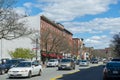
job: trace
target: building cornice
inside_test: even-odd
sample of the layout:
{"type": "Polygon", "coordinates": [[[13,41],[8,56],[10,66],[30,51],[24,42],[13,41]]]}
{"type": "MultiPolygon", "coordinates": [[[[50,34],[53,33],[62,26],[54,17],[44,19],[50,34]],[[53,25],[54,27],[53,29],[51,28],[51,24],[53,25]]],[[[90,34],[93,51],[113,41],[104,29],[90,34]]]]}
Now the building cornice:
{"type": "Polygon", "coordinates": [[[73,35],[71,32],[66,29],[65,29],[63,25],[59,23],[55,23],[55,21],[52,21],[44,16],[43,14],[41,17],[41,19],[52,25],[60,30],[65,32],[71,35],[73,35]],[[60,25],[60,26],[59,27],[59,25],[60,25]],[[61,26],[62,26],[62,27],[61,28],[61,26]]]}

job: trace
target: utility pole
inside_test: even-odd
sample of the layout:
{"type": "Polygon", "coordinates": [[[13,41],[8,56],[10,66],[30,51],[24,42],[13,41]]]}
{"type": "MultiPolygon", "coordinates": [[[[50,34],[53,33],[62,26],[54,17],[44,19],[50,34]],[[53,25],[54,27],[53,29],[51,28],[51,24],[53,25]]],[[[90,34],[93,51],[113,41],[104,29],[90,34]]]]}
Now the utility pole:
{"type": "Polygon", "coordinates": [[[38,37],[36,37],[36,61],[37,59],[38,55],[37,57],[38,49],[38,37]]]}

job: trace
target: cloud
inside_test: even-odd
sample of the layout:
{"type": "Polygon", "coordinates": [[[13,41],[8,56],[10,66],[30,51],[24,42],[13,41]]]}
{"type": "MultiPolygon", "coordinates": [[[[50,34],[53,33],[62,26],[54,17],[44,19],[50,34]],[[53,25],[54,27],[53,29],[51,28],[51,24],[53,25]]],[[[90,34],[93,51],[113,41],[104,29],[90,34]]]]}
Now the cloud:
{"type": "Polygon", "coordinates": [[[38,0],[40,5],[42,5],[42,9],[41,6],[39,8],[44,12],[40,12],[40,14],[43,14],[50,18],[55,20],[56,21],[70,21],[76,18],[77,17],[79,17],[87,15],[92,15],[99,14],[105,12],[109,10],[109,5],[112,4],[116,4],[117,2],[117,0],[73,0],[75,1],[71,0],[38,0]]]}
{"type": "Polygon", "coordinates": [[[22,5],[28,8],[31,8],[33,4],[30,2],[28,2],[24,4],[22,5]]]}
{"type": "Polygon", "coordinates": [[[15,9],[14,7],[14,11],[18,14],[21,15],[25,15],[26,13],[26,9],[23,7],[16,7],[15,9]]]}
{"type": "Polygon", "coordinates": [[[93,32],[93,34],[96,33],[101,33],[105,31],[110,31],[110,33],[114,33],[112,32],[117,33],[120,31],[120,23],[119,23],[120,21],[120,17],[116,18],[97,18],[88,22],[65,22],[63,23],[67,29],[74,33],[80,33],[87,32],[92,34],[93,32]]]}
{"type": "Polygon", "coordinates": [[[94,46],[94,48],[98,49],[102,48],[101,49],[109,46],[110,40],[110,38],[105,35],[101,35],[103,36],[93,36],[86,39],[85,40],[86,47],[87,45],[89,47],[94,46]]]}

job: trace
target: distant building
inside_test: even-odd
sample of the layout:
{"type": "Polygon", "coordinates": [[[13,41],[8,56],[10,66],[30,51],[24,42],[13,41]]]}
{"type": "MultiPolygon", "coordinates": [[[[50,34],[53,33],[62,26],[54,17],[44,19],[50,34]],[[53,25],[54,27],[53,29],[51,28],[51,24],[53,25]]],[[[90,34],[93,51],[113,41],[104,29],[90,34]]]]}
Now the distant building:
{"type": "Polygon", "coordinates": [[[73,41],[72,46],[73,44],[72,51],[72,55],[77,56],[75,57],[80,58],[81,53],[82,55],[83,47],[83,40],[78,38],[73,38],[73,41]]]}

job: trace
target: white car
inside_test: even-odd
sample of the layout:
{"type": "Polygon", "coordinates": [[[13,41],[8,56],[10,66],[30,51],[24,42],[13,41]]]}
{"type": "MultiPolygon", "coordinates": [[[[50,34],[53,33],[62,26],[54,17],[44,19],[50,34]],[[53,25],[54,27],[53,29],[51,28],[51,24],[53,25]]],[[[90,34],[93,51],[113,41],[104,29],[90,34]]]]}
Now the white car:
{"type": "Polygon", "coordinates": [[[80,60],[79,62],[79,66],[89,66],[89,61],[85,60],[80,60]]]}
{"type": "Polygon", "coordinates": [[[38,61],[23,61],[21,62],[16,66],[10,69],[9,68],[8,75],[9,78],[14,77],[29,77],[29,78],[33,76],[34,75],[39,75],[40,76],[42,71],[42,67],[39,63],[38,61]]]}
{"type": "Polygon", "coordinates": [[[48,67],[54,67],[58,66],[59,62],[58,59],[50,59],[49,61],[48,59],[47,66],[48,67]]]}

